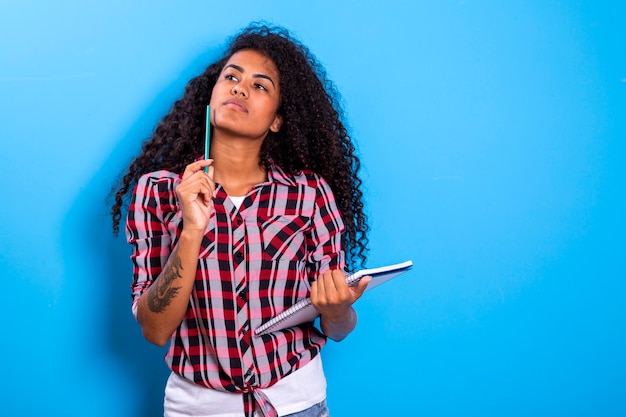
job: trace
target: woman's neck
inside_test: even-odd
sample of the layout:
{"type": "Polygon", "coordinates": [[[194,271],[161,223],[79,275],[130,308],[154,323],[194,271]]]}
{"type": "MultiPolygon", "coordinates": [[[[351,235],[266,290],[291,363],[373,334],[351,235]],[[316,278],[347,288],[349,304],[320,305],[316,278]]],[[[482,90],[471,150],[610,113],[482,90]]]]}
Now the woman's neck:
{"type": "Polygon", "coordinates": [[[246,195],[252,187],[263,182],[267,181],[267,173],[265,168],[260,164],[260,150],[262,142],[246,140],[225,140],[215,139],[211,145],[211,158],[214,159],[214,181],[222,186],[228,195],[239,196],[246,195]]]}

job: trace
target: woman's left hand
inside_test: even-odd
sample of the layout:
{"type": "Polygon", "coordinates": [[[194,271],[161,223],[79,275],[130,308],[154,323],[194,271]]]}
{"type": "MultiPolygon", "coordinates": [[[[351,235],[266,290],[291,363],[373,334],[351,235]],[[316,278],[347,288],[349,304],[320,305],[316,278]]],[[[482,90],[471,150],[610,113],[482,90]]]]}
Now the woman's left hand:
{"type": "Polygon", "coordinates": [[[347,286],[345,272],[339,270],[332,270],[324,273],[312,284],[311,291],[311,299],[314,306],[321,315],[322,327],[339,329],[339,337],[330,337],[336,340],[345,337],[354,327],[356,323],[356,319],[352,304],[361,297],[371,279],[370,277],[365,277],[355,286],[347,286]]]}

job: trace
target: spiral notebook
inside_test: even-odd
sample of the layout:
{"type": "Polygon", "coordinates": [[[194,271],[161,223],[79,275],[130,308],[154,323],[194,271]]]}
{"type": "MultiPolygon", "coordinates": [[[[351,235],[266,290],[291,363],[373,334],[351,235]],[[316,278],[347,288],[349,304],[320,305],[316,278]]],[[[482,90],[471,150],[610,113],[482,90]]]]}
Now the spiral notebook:
{"type": "MultiPolygon", "coordinates": [[[[312,304],[311,299],[308,297],[303,299],[257,328],[254,333],[258,336],[297,325],[303,323],[313,321],[319,314],[312,304]]],[[[357,285],[362,278],[368,276],[373,277],[367,286],[366,291],[370,290],[409,270],[414,264],[409,260],[401,263],[369,269],[363,269],[347,277],[346,282],[351,286],[357,285]]]]}

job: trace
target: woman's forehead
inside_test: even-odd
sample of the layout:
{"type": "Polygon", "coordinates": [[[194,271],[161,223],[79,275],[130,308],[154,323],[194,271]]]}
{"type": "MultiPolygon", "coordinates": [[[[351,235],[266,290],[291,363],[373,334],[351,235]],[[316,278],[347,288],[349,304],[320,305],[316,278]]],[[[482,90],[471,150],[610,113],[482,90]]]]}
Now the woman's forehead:
{"type": "Polygon", "coordinates": [[[251,71],[258,72],[261,70],[270,75],[278,76],[279,72],[277,67],[273,60],[261,52],[251,49],[244,49],[234,53],[227,61],[224,68],[231,67],[234,65],[246,71],[251,71]]]}

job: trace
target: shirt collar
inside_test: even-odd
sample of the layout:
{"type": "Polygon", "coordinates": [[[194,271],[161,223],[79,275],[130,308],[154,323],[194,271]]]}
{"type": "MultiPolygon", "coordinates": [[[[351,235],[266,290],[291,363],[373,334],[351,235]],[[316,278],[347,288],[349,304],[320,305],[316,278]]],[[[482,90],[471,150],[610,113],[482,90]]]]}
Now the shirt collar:
{"type": "Polygon", "coordinates": [[[277,183],[289,186],[297,185],[293,175],[288,174],[280,167],[272,161],[268,161],[268,166],[267,170],[268,180],[271,183],[277,183]]]}

